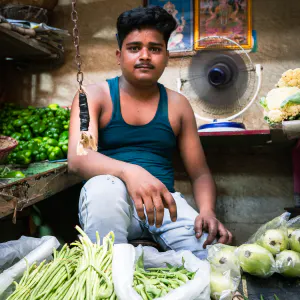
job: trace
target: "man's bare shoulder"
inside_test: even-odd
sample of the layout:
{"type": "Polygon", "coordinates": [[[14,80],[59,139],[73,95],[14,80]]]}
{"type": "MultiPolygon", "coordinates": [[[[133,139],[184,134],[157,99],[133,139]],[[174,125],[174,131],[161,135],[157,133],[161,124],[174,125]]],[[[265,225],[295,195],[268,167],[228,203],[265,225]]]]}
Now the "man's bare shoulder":
{"type": "Polygon", "coordinates": [[[183,95],[175,91],[168,88],[166,88],[168,96],[169,103],[172,105],[176,105],[179,109],[190,107],[190,104],[187,98],[183,95]]]}
{"type": "Polygon", "coordinates": [[[109,95],[109,89],[107,84],[105,81],[94,84],[85,85],[83,88],[87,96],[88,100],[96,101],[100,101],[101,102],[106,99],[109,95]]]}

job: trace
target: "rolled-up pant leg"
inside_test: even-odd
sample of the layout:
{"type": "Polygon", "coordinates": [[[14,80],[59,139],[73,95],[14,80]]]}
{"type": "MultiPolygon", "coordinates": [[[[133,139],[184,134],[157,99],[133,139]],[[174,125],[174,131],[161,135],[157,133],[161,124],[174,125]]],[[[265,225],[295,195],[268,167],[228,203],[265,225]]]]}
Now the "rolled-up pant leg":
{"type": "Polygon", "coordinates": [[[95,232],[98,231],[101,239],[111,231],[115,232],[115,243],[127,243],[129,239],[133,239],[141,237],[143,233],[143,230],[138,220],[133,215],[133,203],[128,195],[125,184],[118,178],[110,175],[100,175],[94,177],[87,181],[81,191],[79,203],[79,218],[82,229],[86,232],[90,239],[95,243],[96,237],[95,232]]]}

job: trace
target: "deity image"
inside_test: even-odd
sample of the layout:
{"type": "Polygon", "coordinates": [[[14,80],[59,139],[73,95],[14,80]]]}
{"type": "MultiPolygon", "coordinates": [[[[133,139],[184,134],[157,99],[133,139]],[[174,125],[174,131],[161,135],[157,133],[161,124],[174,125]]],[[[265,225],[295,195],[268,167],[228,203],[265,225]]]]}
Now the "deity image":
{"type": "Polygon", "coordinates": [[[231,0],[233,1],[226,0],[222,0],[214,1],[210,0],[208,1],[202,1],[204,4],[208,2],[207,15],[203,22],[205,29],[206,35],[225,35],[239,42],[243,38],[244,29],[242,16],[245,16],[245,11],[246,9],[245,4],[246,0],[231,0]]]}
{"type": "Polygon", "coordinates": [[[163,7],[167,12],[173,16],[177,23],[177,27],[175,31],[173,31],[170,37],[168,45],[168,50],[172,50],[176,49],[181,50],[185,48],[185,44],[183,40],[184,36],[183,32],[186,25],[186,22],[183,13],[179,20],[178,16],[177,18],[178,11],[175,6],[171,1],[168,1],[163,7]]]}

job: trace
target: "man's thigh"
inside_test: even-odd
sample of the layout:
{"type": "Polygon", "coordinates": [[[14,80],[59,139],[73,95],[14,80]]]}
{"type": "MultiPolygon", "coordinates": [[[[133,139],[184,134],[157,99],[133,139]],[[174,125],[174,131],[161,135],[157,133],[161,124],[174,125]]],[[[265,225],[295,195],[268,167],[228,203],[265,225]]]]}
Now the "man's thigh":
{"type": "Polygon", "coordinates": [[[177,192],[172,194],[177,206],[177,222],[171,222],[170,215],[168,209],[165,209],[164,213],[164,217],[163,224],[159,229],[154,226],[149,226],[149,230],[153,235],[154,237],[160,244],[163,249],[167,250],[171,249],[176,251],[183,250],[189,250],[193,253],[200,258],[206,258],[207,254],[207,250],[203,249],[203,245],[207,237],[207,233],[203,233],[200,239],[196,239],[194,228],[194,224],[195,220],[198,215],[198,212],[192,208],[182,196],[180,193],[177,192]]]}
{"type": "Polygon", "coordinates": [[[140,238],[142,229],[138,221],[133,215],[133,205],[132,201],[128,195],[125,184],[118,178],[110,175],[99,175],[88,180],[82,189],[79,202],[79,214],[80,224],[92,240],[95,240],[95,234],[97,230],[102,238],[110,231],[114,231],[116,243],[126,243],[128,239],[140,238]]]}

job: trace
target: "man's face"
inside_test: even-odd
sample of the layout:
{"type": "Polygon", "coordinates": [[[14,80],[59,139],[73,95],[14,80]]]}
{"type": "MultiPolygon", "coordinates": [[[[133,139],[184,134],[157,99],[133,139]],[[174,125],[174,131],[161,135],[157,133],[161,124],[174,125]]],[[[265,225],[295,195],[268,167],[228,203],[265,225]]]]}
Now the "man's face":
{"type": "Polygon", "coordinates": [[[166,49],[166,45],[162,34],[158,31],[154,29],[143,29],[139,30],[135,30],[127,35],[123,42],[121,51],[117,50],[116,54],[122,70],[122,74],[131,82],[137,82],[144,84],[152,84],[158,80],[162,74],[168,62],[168,52],[166,49]]]}

